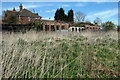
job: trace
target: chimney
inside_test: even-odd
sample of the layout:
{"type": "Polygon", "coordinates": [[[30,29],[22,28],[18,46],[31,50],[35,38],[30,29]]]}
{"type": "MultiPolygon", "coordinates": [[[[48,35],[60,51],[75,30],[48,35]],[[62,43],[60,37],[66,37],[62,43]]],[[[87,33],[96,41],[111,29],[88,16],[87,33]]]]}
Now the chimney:
{"type": "Polygon", "coordinates": [[[21,3],[19,7],[20,9],[21,12],[23,6],[22,5],[21,3]]]}
{"type": "Polygon", "coordinates": [[[14,11],[16,11],[14,7],[13,10],[14,11]]]}

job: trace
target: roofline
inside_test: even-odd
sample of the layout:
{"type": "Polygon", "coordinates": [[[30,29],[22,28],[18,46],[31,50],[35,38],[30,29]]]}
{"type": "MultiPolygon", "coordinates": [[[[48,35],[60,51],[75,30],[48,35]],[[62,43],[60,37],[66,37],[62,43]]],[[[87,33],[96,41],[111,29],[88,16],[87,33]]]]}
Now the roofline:
{"type": "Polygon", "coordinates": [[[53,21],[54,21],[56,20],[52,20],[42,19],[41,20],[53,21]]]}
{"type": "MultiPolygon", "coordinates": [[[[13,11],[13,10],[6,10],[6,12],[17,12],[18,13],[22,11],[13,11]]],[[[37,15],[38,17],[42,18],[42,16],[37,15]]],[[[36,15],[35,13],[33,13],[30,11],[32,14],[36,15]]],[[[22,16],[22,17],[26,17],[26,16],[22,16]]],[[[28,9],[25,9],[25,10],[28,10],[29,11],[28,9]]],[[[23,9],[24,10],[24,9],[23,9]]],[[[19,15],[18,15],[19,16],[19,15]]]]}
{"type": "Polygon", "coordinates": [[[5,11],[14,12],[21,12],[19,11],[15,11],[11,10],[7,10],[5,11]]]}
{"type": "MultiPolygon", "coordinates": [[[[30,17],[28,16],[19,16],[22,17],[30,17]]],[[[31,18],[35,18],[37,17],[33,17],[31,18]]],[[[40,15],[39,17],[41,17],[40,15]]]]}

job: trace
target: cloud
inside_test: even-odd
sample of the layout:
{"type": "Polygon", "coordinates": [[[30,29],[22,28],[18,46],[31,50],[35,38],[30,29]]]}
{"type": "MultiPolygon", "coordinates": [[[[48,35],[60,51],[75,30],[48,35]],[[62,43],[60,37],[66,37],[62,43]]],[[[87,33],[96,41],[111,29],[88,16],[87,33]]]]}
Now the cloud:
{"type": "MultiPolygon", "coordinates": [[[[73,5],[71,6],[79,7],[84,7],[85,5],[81,3],[78,3],[73,5]]],[[[72,7],[70,6],[72,5],[65,4],[61,6],[66,7],[72,7]]]]}
{"type": "Polygon", "coordinates": [[[108,10],[100,12],[94,14],[94,16],[102,16],[103,19],[106,18],[112,17],[113,16],[117,14],[118,14],[118,9],[116,8],[114,9],[108,10]]]}
{"type": "Polygon", "coordinates": [[[39,7],[38,5],[27,5],[23,7],[27,9],[39,7]]]}
{"type": "Polygon", "coordinates": [[[114,9],[112,9],[108,10],[95,13],[91,14],[91,16],[87,16],[90,18],[97,17],[103,18],[101,19],[109,18],[113,16],[118,14],[118,9],[116,8],[114,9]]]}
{"type": "Polygon", "coordinates": [[[57,10],[55,9],[51,9],[53,10],[47,10],[44,12],[49,13],[53,13],[57,10]]]}
{"type": "Polygon", "coordinates": [[[61,6],[65,7],[70,7],[70,5],[69,5],[64,4],[64,5],[61,6]]]}
{"type": "Polygon", "coordinates": [[[74,5],[77,7],[84,7],[86,5],[79,3],[74,5]]]}
{"type": "Polygon", "coordinates": [[[118,15],[118,9],[116,8],[112,9],[99,12],[88,14],[90,15],[86,16],[86,19],[89,19],[90,21],[94,21],[96,17],[98,17],[103,21],[101,22],[111,21],[115,23],[117,26],[118,22],[118,18],[117,17],[113,17],[117,15],[118,17],[117,13],[118,15]]]}

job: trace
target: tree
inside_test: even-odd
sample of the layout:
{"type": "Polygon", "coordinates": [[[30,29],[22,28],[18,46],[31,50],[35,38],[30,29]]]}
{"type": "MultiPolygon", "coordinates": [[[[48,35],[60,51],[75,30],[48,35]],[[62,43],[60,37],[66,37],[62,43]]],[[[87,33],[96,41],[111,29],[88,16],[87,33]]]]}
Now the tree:
{"type": "Polygon", "coordinates": [[[3,23],[7,21],[6,20],[5,18],[7,15],[5,11],[3,11],[2,14],[2,21],[3,23]]]}
{"type": "Polygon", "coordinates": [[[54,15],[55,20],[65,21],[66,19],[65,20],[66,16],[64,12],[63,8],[59,8],[61,9],[57,9],[56,13],[55,11],[55,17],[54,15]]]}
{"type": "Polygon", "coordinates": [[[73,22],[74,21],[73,16],[74,16],[73,11],[72,9],[68,11],[68,12],[67,16],[64,12],[64,9],[62,8],[58,9],[57,9],[55,13],[55,17],[54,15],[55,20],[58,20],[68,22],[73,22]]]}
{"type": "Polygon", "coordinates": [[[5,22],[8,23],[17,23],[18,19],[16,15],[8,14],[10,15],[7,15],[6,19],[5,17],[5,22]]]}
{"type": "Polygon", "coordinates": [[[64,20],[62,21],[68,22],[68,17],[65,13],[64,18],[64,20]]]}
{"type": "Polygon", "coordinates": [[[13,7],[13,11],[16,11],[15,7],[14,9],[13,7]]]}
{"type": "Polygon", "coordinates": [[[43,27],[43,23],[41,22],[36,22],[35,25],[37,27],[35,27],[37,31],[39,31],[43,30],[42,27],[43,27]]]}
{"type": "Polygon", "coordinates": [[[87,19],[85,23],[88,24],[93,24],[88,20],[87,19]]]}
{"type": "Polygon", "coordinates": [[[72,9],[68,11],[68,22],[74,22],[74,18],[73,15],[74,17],[73,10],[72,9]]]}
{"type": "Polygon", "coordinates": [[[55,17],[54,15],[55,20],[59,20],[59,9],[57,9],[55,13],[55,17]]]}
{"type": "Polygon", "coordinates": [[[97,17],[94,21],[95,24],[100,25],[101,25],[101,19],[97,17]]]}
{"type": "Polygon", "coordinates": [[[60,8],[59,10],[59,14],[62,16],[59,16],[61,21],[64,21],[65,19],[65,14],[63,8],[60,8]]]}
{"type": "Polygon", "coordinates": [[[87,23],[81,22],[76,22],[78,23],[74,23],[73,26],[80,27],[85,27],[85,24],[87,23]]]}
{"type": "Polygon", "coordinates": [[[112,21],[108,21],[104,23],[103,22],[102,26],[106,31],[111,30],[115,27],[114,23],[110,22],[112,21]]]}
{"type": "Polygon", "coordinates": [[[75,14],[75,18],[76,22],[84,22],[86,15],[83,13],[79,11],[80,12],[76,12],[75,14]]]}

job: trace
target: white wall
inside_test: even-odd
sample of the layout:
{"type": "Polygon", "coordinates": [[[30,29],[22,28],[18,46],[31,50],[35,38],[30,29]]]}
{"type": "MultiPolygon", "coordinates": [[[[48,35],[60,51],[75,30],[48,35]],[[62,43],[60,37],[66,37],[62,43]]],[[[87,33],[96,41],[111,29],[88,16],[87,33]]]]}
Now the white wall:
{"type": "Polygon", "coordinates": [[[74,28],[74,31],[72,32],[77,32],[83,31],[81,30],[85,28],[83,27],[76,27],[72,26],[74,27],[70,27],[69,30],[69,31],[73,31],[71,30],[74,28]],[[76,30],[77,28],[77,31],[76,30]],[[79,30],[80,28],[80,31],[79,30]]]}

